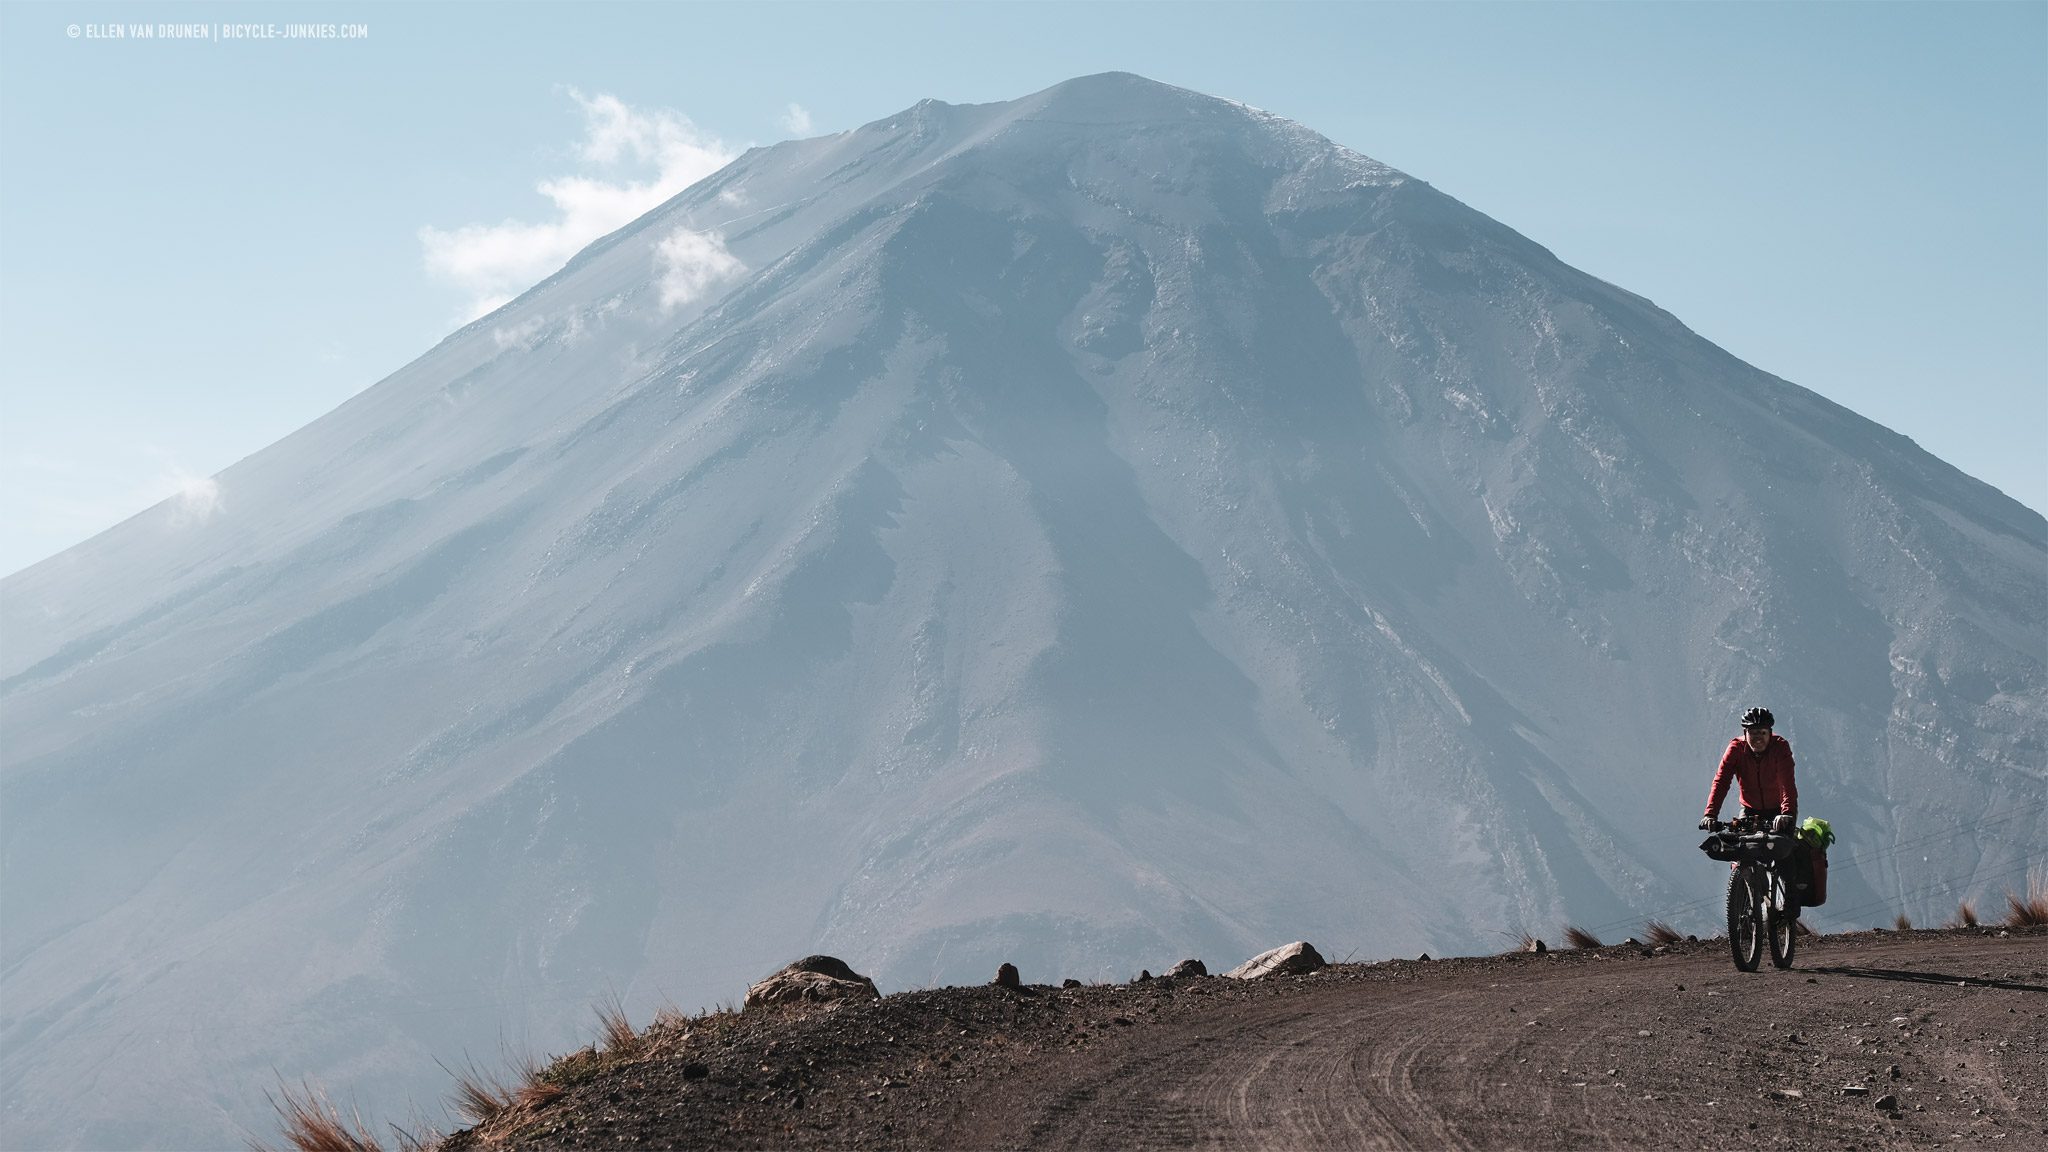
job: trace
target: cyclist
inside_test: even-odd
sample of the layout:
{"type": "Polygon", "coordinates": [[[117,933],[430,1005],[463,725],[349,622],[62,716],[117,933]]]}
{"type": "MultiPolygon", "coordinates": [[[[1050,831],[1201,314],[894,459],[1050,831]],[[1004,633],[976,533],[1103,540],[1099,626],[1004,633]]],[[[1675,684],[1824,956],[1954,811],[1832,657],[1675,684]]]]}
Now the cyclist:
{"type": "Polygon", "coordinates": [[[1740,804],[1744,818],[1774,815],[1773,831],[1790,834],[1796,821],[1797,792],[1794,780],[1794,760],[1789,742],[1773,733],[1774,717],[1767,708],[1751,707],[1741,717],[1742,736],[1731,741],[1718,766],[1700,829],[1710,829],[1716,822],[1732,780],[1740,783],[1740,804]]]}

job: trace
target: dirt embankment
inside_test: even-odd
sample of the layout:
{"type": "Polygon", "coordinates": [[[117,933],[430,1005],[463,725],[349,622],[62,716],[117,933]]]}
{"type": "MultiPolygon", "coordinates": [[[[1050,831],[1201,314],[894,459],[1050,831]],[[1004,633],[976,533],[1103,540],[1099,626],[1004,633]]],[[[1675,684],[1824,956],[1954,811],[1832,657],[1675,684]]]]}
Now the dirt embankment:
{"type": "Polygon", "coordinates": [[[1794,970],[1737,973],[1720,941],[1656,952],[1623,946],[1532,955],[1355,965],[1250,984],[1212,977],[1080,988],[957,988],[904,993],[865,1003],[715,1015],[661,1026],[614,1052],[581,1054],[556,1065],[535,1098],[443,1143],[444,1150],[635,1147],[926,1148],[1213,1146],[1252,1147],[1880,1147],[1949,1144],[2007,1148],[2048,1147],[2048,930],[1986,930],[1806,938],[1794,970]]]}

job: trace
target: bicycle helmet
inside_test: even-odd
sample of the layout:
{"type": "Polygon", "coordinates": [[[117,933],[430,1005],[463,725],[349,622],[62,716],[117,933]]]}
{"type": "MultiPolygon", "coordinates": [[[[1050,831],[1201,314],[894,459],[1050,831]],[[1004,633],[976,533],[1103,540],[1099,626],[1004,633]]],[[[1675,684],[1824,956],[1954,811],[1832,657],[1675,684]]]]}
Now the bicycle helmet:
{"type": "Polygon", "coordinates": [[[1740,721],[1741,728],[1745,730],[1758,729],[1774,729],[1774,717],[1770,710],[1762,707],[1752,707],[1744,712],[1740,721]]]}

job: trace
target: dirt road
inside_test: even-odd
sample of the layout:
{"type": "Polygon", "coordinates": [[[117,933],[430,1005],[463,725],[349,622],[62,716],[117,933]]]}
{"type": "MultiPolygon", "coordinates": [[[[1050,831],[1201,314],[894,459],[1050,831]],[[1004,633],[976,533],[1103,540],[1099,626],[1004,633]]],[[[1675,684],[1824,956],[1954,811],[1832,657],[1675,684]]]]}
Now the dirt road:
{"type": "Polygon", "coordinates": [[[1737,973],[1720,948],[1642,961],[1525,962],[1476,972],[1448,963],[1399,982],[1329,981],[1295,996],[1230,1005],[1130,1045],[1058,1063],[1006,1085],[1001,1095],[1015,1103],[962,1123],[958,1142],[968,1146],[1333,1148],[1865,1146],[1962,1141],[2048,1147],[2048,940],[1891,938],[1810,948],[1807,963],[1787,972],[1737,973]],[[1897,1119],[1874,1105],[1888,1094],[1898,1101],[1897,1119]]]}
{"type": "Polygon", "coordinates": [[[824,1012],[700,1021],[682,1050],[589,1077],[542,1114],[452,1142],[450,1146],[751,1147],[1658,1148],[1963,1146],[2048,1149],[2048,934],[1987,932],[1862,933],[1807,942],[1793,971],[1735,972],[1723,944],[1709,941],[1654,955],[1636,948],[1354,966],[1250,985],[1214,978],[1057,990],[940,989],[824,1012]]]}

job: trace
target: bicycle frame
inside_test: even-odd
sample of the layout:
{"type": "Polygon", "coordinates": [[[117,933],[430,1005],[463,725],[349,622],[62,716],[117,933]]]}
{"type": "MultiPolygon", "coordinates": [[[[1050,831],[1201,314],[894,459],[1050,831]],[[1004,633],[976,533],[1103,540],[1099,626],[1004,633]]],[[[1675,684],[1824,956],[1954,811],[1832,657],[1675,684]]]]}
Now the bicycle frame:
{"type": "Polygon", "coordinates": [[[1767,939],[1774,967],[1790,968],[1795,946],[1798,911],[1783,866],[1798,843],[1794,837],[1775,834],[1760,820],[1744,819],[1727,826],[1716,824],[1701,847],[1711,858],[1731,862],[1727,902],[1728,936],[1735,964],[1740,971],[1756,971],[1767,939]]]}

